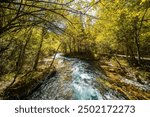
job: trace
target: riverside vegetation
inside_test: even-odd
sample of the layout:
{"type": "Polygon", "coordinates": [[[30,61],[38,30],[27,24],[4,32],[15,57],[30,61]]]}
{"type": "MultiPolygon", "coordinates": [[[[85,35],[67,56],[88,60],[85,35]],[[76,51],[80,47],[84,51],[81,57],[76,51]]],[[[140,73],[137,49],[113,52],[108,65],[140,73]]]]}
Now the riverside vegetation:
{"type": "Polygon", "coordinates": [[[145,0],[94,0],[39,0],[35,1],[31,0],[0,0],[0,99],[76,99],[82,100],[111,99],[150,99],[150,0],[145,0]]]}

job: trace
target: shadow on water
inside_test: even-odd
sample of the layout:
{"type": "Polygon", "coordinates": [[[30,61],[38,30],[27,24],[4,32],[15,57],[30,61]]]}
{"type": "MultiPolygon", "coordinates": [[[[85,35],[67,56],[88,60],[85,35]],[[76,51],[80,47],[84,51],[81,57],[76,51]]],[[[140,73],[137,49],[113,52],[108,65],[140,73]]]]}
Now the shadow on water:
{"type": "MultiPolygon", "coordinates": [[[[116,84],[115,86],[114,82],[112,82],[110,78],[108,78],[102,70],[102,67],[101,69],[97,69],[94,65],[86,61],[80,60],[76,58],[71,58],[65,57],[60,53],[59,53],[55,56],[56,62],[57,60],[56,64],[57,74],[53,77],[48,80],[37,89],[32,95],[27,98],[30,99],[44,99],[63,100],[67,100],[65,99],[72,100],[106,100],[111,99],[109,100],[124,99],[129,99],[125,92],[123,92],[121,88],[116,86],[120,84],[116,84]]],[[[131,83],[132,82],[122,80],[120,83],[124,85],[127,85],[122,83],[123,82],[131,83]]]]}

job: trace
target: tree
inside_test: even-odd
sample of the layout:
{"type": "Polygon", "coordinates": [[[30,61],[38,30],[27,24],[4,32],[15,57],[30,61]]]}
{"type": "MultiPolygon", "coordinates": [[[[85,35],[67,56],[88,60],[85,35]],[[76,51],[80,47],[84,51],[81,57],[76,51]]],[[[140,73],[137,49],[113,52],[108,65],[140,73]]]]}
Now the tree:
{"type": "Polygon", "coordinates": [[[145,21],[148,18],[146,18],[149,14],[149,1],[146,0],[142,1],[141,0],[133,1],[132,0],[128,1],[122,0],[124,1],[118,0],[114,1],[102,0],[100,4],[100,9],[101,9],[98,13],[99,17],[100,15],[100,21],[99,19],[95,25],[96,28],[99,24],[100,29],[99,35],[97,39],[99,39],[103,41],[104,42],[108,42],[105,40],[108,40],[110,47],[108,48],[111,48],[118,53],[122,54],[126,54],[128,60],[131,61],[136,64],[140,64],[141,58],[141,45],[142,35],[146,32],[143,32],[144,29],[146,25],[145,21]]]}

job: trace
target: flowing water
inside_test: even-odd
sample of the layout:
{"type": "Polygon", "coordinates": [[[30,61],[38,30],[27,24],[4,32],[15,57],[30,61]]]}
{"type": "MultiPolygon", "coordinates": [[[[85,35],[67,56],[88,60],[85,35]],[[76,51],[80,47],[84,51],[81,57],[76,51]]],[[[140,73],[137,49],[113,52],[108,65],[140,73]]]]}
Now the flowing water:
{"type": "Polygon", "coordinates": [[[99,92],[95,87],[94,82],[95,78],[98,77],[99,74],[96,74],[94,71],[96,70],[92,70],[90,69],[88,64],[81,61],[77,61],[79,62],[74,62],[73,66],[72,67],[72,85],[71,83],[73,90],[73,97],[71,98],[75,99],[79,99],[82,100],[80,99],[94,100],[103,99],[101,94],[99,92]]]}
{"type": "Polygon", "coordinates": [[[63,57],[61,53],[58,53],[55,57],[57,73],[54,77],[50,78],[43,83],[40,88],[39,88],[31,95],[26,99],[41,99],[62,100],[66,99],[73,100],[94,100],[113,99],[127,99],[127,97],[119,92],[103,86],[103,84],[97,84],[95,80],[98,78],[107,79],[107,77],[91,65],[91,64],[81,60],[75,58],[71,58],[63,57]],[[100,87],[100,89],[95,88],[97,87],[100,87]]]}

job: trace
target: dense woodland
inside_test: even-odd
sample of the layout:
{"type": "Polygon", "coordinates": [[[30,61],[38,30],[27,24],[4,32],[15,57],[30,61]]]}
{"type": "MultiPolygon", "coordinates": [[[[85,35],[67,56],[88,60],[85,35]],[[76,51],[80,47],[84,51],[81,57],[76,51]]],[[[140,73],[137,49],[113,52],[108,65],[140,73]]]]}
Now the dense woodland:
{"type": "MultiPolygon", "coordinates": [[[[46,58],[52,56],[56,53],[60,52],[67,56],[76,57],[87,60],[94,61],[98,61],[105,57],[108,59],[114,58],[123,72],[125,68],[123,67],[121,62],[118,57],[122,57],[129,65],[135,68],[139,68],[143,70],[148,70],[144,73],[149,74],[150,46],[150,0],[0,0],[0,82],[6,85],[1,95],[7,94],[16,81],[20,82],[19,81],[23,79],[24,82],[28,82],[33,83],[31,76],[36,77],[43,76],[49,72],[54,72],[53,62],[46,67],[42,68],[42,61],[46,58]]],[[[147,75],[148,79],[150,78],[150,75],[147,75]]]]}

